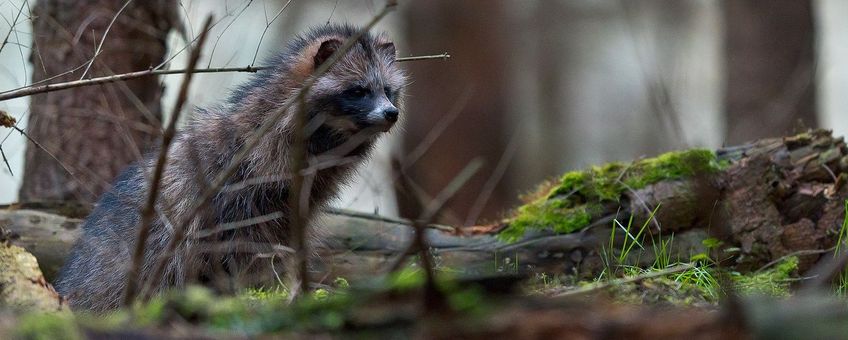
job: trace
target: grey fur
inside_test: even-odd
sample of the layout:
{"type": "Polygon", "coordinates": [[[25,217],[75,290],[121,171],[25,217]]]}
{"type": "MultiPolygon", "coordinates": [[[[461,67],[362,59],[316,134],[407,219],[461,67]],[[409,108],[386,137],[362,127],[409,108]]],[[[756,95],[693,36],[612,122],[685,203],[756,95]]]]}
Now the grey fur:
{"type": "MultiPolygon", "coordinates": [[[[278,253],[279,248],[289,244],[287,192],[288,183],[284,177],[291,172],[287,163],[291,146],[293,108],[255,148],[209,206],[190,222],[186,239],[174,254],[162,254],[172,237],[174,224],[183,222],[196,199],[218,173],[229,165],[230,158],[265,117],[292,100],[300,85],[314,70],[319,46],[328,39],[342,41],[357,32],[355,27],[330,25],[317,28],[297,38],[270,61],[276,66],[272,70],[259,73],[250,81],[234,90],[230,99],[219,107],[197,110],[196,115],[177,136],[171,148],[156,207],[159,213],[152,226],[139,276],[139,286],[155,293],[192,283],[205,284],[224,291],[268,281],[271,261],[256,256],[260,253],[278,253]],[[164,255],[168,264],[163,277],[151,277],[153,269],[164,255]],[[258,221],[247,226],[238,223],[251,219],[258,221]]],[[[406,76],[394,63],[394,47],[384,36],[366,34],[351,51],[318,80],[307,97],[308,115],[322,122],[309,137],[310,164],[325,164],[306,182],[311,184],[310,206],[312,210],[325,204],[367,155],[379,133],[391,124],[374,128],[374,105],[386,105],[386,99],[399,108],[406,76]],[[367,91],[367,96],[360,96],[359,88],[367,91]]],[[[149,177],[158,154],[155,150],[137,164],[125,170],[110,191],[103,195],[84,224],[82,236],[73,249],[55,285],[75,309],[106,311],[117,307],[125,290],[126,276],[139,227],[139,214],[148,191],[149,177]]]]}

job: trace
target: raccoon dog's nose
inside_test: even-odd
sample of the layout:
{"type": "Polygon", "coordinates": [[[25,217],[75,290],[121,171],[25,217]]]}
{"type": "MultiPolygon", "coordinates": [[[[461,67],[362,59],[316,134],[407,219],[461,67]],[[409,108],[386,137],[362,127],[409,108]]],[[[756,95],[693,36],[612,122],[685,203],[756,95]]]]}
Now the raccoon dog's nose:
{"type": "Polygon", "coordinates": [[[392,108],[388,108],[382,113],[384,114],[384,118],[389,122],[393,123],[397,122],[399,114],[399,110],[394,107],[390,107],[392,108]]]}

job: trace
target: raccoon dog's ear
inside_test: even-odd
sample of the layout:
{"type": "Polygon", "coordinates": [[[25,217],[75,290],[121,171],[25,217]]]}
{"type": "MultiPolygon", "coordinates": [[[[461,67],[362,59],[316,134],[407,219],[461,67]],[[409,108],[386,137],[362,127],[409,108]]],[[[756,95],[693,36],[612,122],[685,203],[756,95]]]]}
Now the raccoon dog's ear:
{"type": "Polygon", "coordinates": [[[338,49],[342,43],[339,39],[331,39],[325,41],[321,44],[313,58],[314,62],[314,67],[317,68],[333,55],[338,49]]]}
{"type": "Polygon", "coordinates": [[[381,42],[377,47],[378,50],[382,55],[386,57],[393,62],[396,58],[396,50],[395,46],[393,42],[381,42]]]}

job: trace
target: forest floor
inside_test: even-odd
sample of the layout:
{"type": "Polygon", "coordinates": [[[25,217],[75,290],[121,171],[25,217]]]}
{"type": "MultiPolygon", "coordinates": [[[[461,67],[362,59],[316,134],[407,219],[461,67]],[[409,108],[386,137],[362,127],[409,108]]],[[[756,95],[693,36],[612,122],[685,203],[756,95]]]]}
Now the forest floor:
{"type": "MultiPolygon", "coordinates": [[[[339,212],[324,222],[337,226],[324,253],[333,260],[317,265],[323,279],[313,285],[314,291],[295,297],[283,284],[247,289],[234,296],[218,296],[203,287],[191,287],[159,296],[107,315],[75,314],[63,306],[39,305],[37,310],[11,307],[0,313],[0,338],[50,339],[101,338],[264,338],[268,337],[389,338],[738,339],[848,339],[848,248],[848,150],[842,138],[834,138],[824,130],[764,141],[718,151],[690,150],[624,164],[614,163],[570,173],[540,186],[510,218],[490,225],[459,229],[431,225],[427,232],[433,269],[420,266],[421,256],[397,257],[409,250],[396,245],[409,243],[410,223],[339,212]],[[397,261],[397,270],[384,270],[397,261]]],[[[47,246],[38,243],[51,235],[74,231],[79,221],[65,211],[42,207],[38,213],[12,210],[0,214],[0,229],[6,229],[3,251],[25,248],[37,256],[19,262],[29,269],[48,268],[58,255],[46,250],[61,249],[69,240],[59,239],[47,246]],[[37,228],[38,221],[49,221],[62,230],[49,232],[37,228]],[[40,215],[49,210],[60,214],[40,215]]],[[[23,280],[37,291],[52,291],[43,275],[21,270],[23,280]]],[[[15,272],[0,272],[0,302],[13,286],[15,272]]]]}

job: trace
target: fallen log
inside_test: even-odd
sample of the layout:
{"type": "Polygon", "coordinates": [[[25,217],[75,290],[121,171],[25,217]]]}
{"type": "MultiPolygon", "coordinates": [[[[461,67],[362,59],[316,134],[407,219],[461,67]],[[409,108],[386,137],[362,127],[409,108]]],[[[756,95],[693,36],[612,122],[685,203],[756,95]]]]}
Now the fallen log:
{"type": "MultiPolygon", "coordinates": [[[[647,225],[645,244],[674,235],[672,257],[687,260],[691,255],[708,252],[738,270],[752,270],[789,255],[799,255],[801,272],[808,269],[835,243],[844,218],[848,196],[848,149],[843,138],[833,138],[829,131],[817,130],[791,137],[768,139],[716,151],[694,150],[672,153],[627,164],[615,163],[567,174],[560,180],[546,185],[511,217],[496,225],[460,228],[432,225],[427,232],[435,263],[471,274],[499,271],[550,271],[593,275],[603,268],[602,249],[618,247],[628,234],[611,232],[628,221],[632,214],[634,226],[647,225]],[[704,246],[709,237],[723,243],[721,249],[704,246]]],[[[370,276],[383,271],[406,249],[411,237],[411,228],[407,221],[333,209],[316,222],[327,231],[326,243],[313,265],[317,278],[370,276]]],[[[0,227],[12,235],[12,242],[32,252],[40,261],[48,278],[52,278],[78,232],[80,220],[28,209],[29,205],[0,206],[0,227]]],[[[652,250],[633,251],[634,264],[650,264],[653,260],[652,250]]]]}

